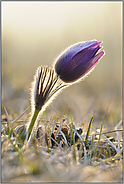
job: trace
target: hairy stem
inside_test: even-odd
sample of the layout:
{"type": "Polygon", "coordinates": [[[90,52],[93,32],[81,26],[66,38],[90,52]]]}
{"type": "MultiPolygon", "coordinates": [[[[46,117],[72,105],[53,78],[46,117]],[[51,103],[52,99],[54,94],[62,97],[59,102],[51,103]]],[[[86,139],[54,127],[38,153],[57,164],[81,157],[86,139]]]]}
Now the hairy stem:
{"type": "Polygon", "coordinates": [[[35,109],[33,116],[31,120],[31,122],[28,129],[28,136],[27,141],[28,141],[32,132],[36,119],[40,111],[39,109],[35,109]]]}

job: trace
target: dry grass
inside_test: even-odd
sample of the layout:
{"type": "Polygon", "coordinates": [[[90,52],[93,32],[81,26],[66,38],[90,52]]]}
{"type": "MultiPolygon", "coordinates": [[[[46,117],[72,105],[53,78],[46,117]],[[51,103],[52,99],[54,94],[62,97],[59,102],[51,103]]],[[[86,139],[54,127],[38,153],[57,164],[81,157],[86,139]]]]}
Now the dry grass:
{"type": "Polygon", "coordinates": [[[116,127],[113,127],[111,131],[107,131],[105,132],[103,127],[107,112],[104,117],[101,124],[100,130],[93,130],[93,116],[91,119],[87,132],[83,132],[83,127],[80,125],[76,126],[73,119],[71,114],[67,118],[65,114],[61,119],[53,118],[49,120],[39,119],[39,125],[37,129],[36,134],[33,134],[29,146],[24,149],[22,147],[25,133],[24,129],[26,120],[22,121],[21,119],[27,111],[17,118],[16,121],[10,121],[8,113],[5,108],[6,113],[6,117],[2,115],[2,145],[1,149],[2,159],[2,182],[16,182],[14,183],[23,182],[21,183],[30,182],[97,182],[123,182],[122,173],[123,146],[122,133],[122,121],[119,122],[116,127]],[[18,123],[22,124],[17,128],[18,123]],[[115,135],[112,137],[111,135],[115,135]]]}

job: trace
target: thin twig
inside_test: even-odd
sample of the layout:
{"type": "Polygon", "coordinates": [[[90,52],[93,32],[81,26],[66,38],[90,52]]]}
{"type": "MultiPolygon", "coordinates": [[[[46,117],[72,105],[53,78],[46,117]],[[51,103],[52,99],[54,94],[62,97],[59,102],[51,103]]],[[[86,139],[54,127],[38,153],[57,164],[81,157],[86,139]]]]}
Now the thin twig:
{"type": "Polygon", "coordinates": [[[8,113],[5,107],[4,108],[6,115],[9,125],[7,126],[10,126],[10,122],[8,113]]]}
{"type": "Polygon", "coordinates": [[[118,144],[118,150],[120,150],[120,144],[118,131],[116,131],[117,138],[118,144]]]}
{"type": "MultiPolygon", "coordinates": [[[[118,131],[123,131],[123,129],[117,129],[119,130],[114,130],[110,131],[102,132],[102,134],[106,134],[111,133],[118,131]]],[[[92,135],[100,135],[100,133],[95,133],[92,135]]]]}
{"type": "Polygon", "coordinates": [[[54,141],[57,145],[59,147],[63,150],[62,146],[60,145],[62,144],[58,144],[55,140],[55,138],[54,140],[51,136],[50,139],[54,141]]]}
{"type": "Polygon", "coordinates": [[[23,113],[18,117],[10,124],[12,124],[22,117],[31,107],[31,104],[29,107],[25,109],[23,113]]]}
{"type": "Polygon", "coordinates": [[[107,141],[116,151],[118,154],[119,151],[114,145],[105,135],[101,134],[107,141]]]}
{"type": "Polygon", "coordinates": [[[53,125],[52,132],[51,133],[55,132],[54,131],[55,124],[56,120],[56,117],[55,117],[53,125]]]}
{"type": "Polygon", "coordinates": [[[123,122],[121,119],[119,122],[115,127],[115,129],[119,129],[118,128],[123,122]]]}
{"type": "Polygon", "coordinates": [[[64,139],[64,143],[68,146],[68,144],[65,136],[63,132],[61,130],[58,132],[60,132],[64,139]]]}

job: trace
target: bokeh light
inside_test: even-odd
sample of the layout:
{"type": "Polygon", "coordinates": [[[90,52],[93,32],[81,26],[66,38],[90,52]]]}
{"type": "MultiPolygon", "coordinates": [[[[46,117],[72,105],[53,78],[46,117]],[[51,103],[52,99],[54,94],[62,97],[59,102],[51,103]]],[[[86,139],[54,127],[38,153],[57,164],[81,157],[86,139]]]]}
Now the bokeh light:
{"type": "Polygon", "coordinates": [[[95,117],[96,122],[101,122],[108,105],[111,99],[109,111],[109,118],[107,123],[113,124],[117,124],[122,117],[122,39],[122,2],[108,2],[104,1],[88,2],[83,1],[75,2],[20,2],[16,2],[2,2],[2,57],[2,99],[3,105],[7,108],[9,112],[14,111],[19,115],[30,103],[30,89],[33,76],[38,66],[45,65],[52,66],[57,56],[67,47],[77,42],[95,39],[99,41],[103,41],[102,45],[106,54],[99,63],[93,72],[83,81],[77,84],[71,86],[60,94],[53,102],[51,106],[48,108],[49,116],[55,115],[62,116],[66,108],[70,110],[77,122],[86,121],[90,120],[91,116],[95,117]]]}

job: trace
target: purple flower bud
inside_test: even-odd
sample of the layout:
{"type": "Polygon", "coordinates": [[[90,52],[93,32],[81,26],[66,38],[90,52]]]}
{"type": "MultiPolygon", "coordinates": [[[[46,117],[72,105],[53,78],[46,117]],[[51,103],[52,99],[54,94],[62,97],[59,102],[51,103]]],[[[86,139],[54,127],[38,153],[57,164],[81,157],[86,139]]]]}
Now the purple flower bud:
{"type": "Polygon", "coordinates": [[[89,73],[95,66],[100,58],[104,55],[104,51],[101,51],[101,52],[97,54],[98,50],[102,47],[100,47],[101,42],[97,42],[96,40],[91,40],[93,41],[80,42],[73,45],[67,48],[58,58],[55,64],[55,71],[62,81],[69,83],[74,82],[79,79],[83,77],[84,75],[89,73]]]}

